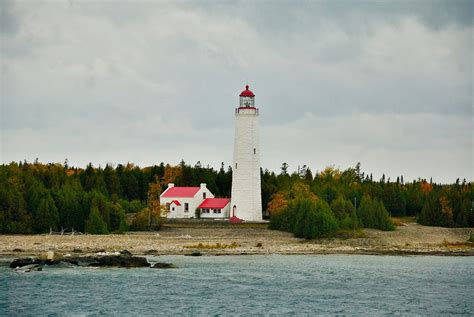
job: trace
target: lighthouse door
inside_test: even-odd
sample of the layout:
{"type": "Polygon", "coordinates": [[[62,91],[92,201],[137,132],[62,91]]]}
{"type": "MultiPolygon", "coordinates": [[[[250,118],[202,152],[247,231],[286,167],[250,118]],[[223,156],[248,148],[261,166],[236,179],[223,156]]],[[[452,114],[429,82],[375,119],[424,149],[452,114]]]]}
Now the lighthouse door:
{"type": "Polygon", "coordinates": [[[236,212],[237,208],[235,204],[233,207],[232,213],[232,217],[236,217],[236,212]]]}

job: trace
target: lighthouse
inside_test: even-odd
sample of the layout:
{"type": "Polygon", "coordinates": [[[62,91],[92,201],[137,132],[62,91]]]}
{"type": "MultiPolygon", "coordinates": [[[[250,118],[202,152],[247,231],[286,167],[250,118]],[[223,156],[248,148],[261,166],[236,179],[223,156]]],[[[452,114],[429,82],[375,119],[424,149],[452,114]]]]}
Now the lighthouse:
{"type": "Polygon", "coordinates": [[[259,127],[259,110],[255,105],[255,96],[253,92],[249,90],[248,84],[240,95],[239,107],[235,109],[235,128],[234,151],[232,171],[232,176],[231,207],[230,216],[235,217],[247,221],[262,221],[261,187],[260,166],[259,127]]]}

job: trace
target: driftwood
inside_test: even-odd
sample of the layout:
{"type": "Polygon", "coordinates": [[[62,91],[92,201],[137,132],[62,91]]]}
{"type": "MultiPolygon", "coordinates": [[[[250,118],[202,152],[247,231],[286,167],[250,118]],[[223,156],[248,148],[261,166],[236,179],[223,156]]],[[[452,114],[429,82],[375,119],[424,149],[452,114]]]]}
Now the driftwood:
{"type": "Polygon", "coordinates": [[[51,227],[50,226],[50,231],[49,235],[72,235],[70,236],[79,235],[83,235],[83,233],[79,231],[75,231],[73,227],[70,232],[67,232],[68,228],[65,228],[61,227],[61,231],[57,232],[53,231],[51,227]]]}

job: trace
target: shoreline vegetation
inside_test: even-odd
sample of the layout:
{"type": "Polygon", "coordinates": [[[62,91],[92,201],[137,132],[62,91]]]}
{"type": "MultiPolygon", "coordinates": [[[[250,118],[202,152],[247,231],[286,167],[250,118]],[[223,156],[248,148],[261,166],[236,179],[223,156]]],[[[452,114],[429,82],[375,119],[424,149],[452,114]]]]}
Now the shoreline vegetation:
{"type": "MultiPolygon", "coordinates": [[[[56,232],[66,230],[96,234],[118,233],[148,230],[152,227],[158,229],[165,220],[163,208],[159,200],[160,194],[170,182],[180,186],[196,186],[204,182],[216,197],[230,197],[232,170],[230,166],[225,170],[223,162],[219,170],[204,166],[198,161],[193,167],[183,161],[176,166],[162,164],[140,168],[132,163],[94,167],[89,163],[85,169],[69,166],[67,160],[62,164],[54,163],[44,164],[37,161],[31,163],[23,162],[0,165],[0,234],[24,234],[56,232]]],[[[314,174],[305,164],[290,174],[288,164],[283,163],[279,174],[261,169],[262,210],[264,216],[269,217],[272,229],[292,232],[298,237],[315,238],[330,237],[339,229],[373,228],[393,231],[393,226],[388,220],[388,216],[401,217],[407,216],[416,217],[417,222],[424,225],[446,227],[474,227],[474,188],[470,181],[457,179],[453,184],[439,184],[422,179],[406,182],[402,175],[393,180],[382,175],[380,180],[373,179],[372,174],[362,172],[359,164],[344,171],[330,166],[314,174]]],[[[200,218],[197,210],[194,217],[200,218]]]]}
{"type": "Polygon", "coordinates": [[[23,162],[0,165],[0,235],[0,255],[36,255],[50,251],[60,254],[93,254],[99,252],[119,252],[125,250],[137,255],[178,255],[313,254],[474,255],[473,239],[474,213],[474,188],[471,182],[458,179],[452,184],[439,184],[422,179],[405,182],[402,176],[393,181],[383,175],[379,181],[361,171],[359,164],[344,171],[330,167],[314,174],[305,166],[290,174],[285,162],[279,174],[262,169],[262,209],[270,221],[266,223],[251,223],[231,224],[227,221],[204,221],[196,211],[195,219],[176,221],[168,220],[158,197],[169,182],[180,186],[195,186],[204,181],[217,197],[229,197],[232,178],[232,168],[216,170],[202,166],[200,162],[191,167],[183,161],[177,166],[163,164],[141,168],[131,164],[95,168],[90,164],[84,169],[69,166],[67,160],[62,164],[48,164],[23,162]],[[76,233],[69,235],[51,234],[66,231],[76,233]]]}
{"type": "Polygon", "coordinates": [[[294,237],[291,233],[267,229],[268,223],[246,223],[235,225],[217,221],[178,221],[167,223],[157,232],[130,232],[123,234],[95,235],[51,235],[47,234],[31,235],[0,235],[0,256],[4,257],[13,256],[17,257],[34,256],[50,251],[64,255],[93,254],[99,252],[118,252],[125,249],[136,255],[263,255],[280,254],[284,255],[319,254],[374,255],[432,255],[455,256],[474,256],[474,242],[468,241],[474,232],[473,228],[449,228],[422,226],[413,222],[414,218],[396,218],[393,222],[397,224],[396,231],[383,231],[375,229],[360,229],[354,232],[341,231],[336,238],[310,240],[294,237]]]}

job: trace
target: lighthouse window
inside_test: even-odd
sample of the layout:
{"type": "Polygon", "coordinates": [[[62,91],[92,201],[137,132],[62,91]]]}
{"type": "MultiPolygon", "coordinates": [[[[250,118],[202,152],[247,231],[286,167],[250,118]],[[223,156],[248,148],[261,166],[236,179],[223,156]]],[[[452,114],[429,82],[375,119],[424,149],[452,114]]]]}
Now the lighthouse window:
{"type": "Polygon", "coordinates": [[[254,154],[256,154],[256,148],[252,149],[254,150],[254,154]]]}
{"type": "Polygon", "coordinates": [[[237,170],[237,163],[235,163],[235,167],[237,170]]]}

